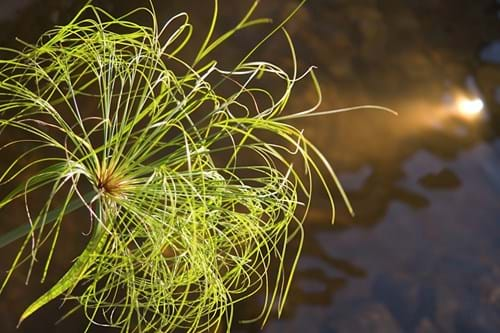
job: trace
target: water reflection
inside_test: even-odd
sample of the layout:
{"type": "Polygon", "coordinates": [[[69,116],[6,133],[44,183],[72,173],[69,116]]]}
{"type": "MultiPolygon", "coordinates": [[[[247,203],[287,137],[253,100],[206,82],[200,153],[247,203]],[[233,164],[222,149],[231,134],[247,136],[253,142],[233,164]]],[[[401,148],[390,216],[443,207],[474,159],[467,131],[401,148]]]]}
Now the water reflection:
{"type": "Polygon", "coordinates": [[[496,64],[500,64],[500,40],[496,40],[491,42],[482,49],[480,53],[480,59],[485,62],[488,63],[496,64]]]}
{"type": "MultiPolygon", "coordinates": [[[[336,227],[329,226],[329,212],[325,210],[326,198],[318,193],[306,231],[306,243],[282,320],[272,319],[263,332],[384,332],[500,332],[500,224],[500,150],[498,110],[500,104],[499,29],[496,13],[498,6],[493,0],[464,1],[346,1],[310,0],[289,27],[297,43],[297,52],[305,67],[315,63],[324,92],[326,105],[338,107],[363,104],[381,104],[400,111],[397,117],[366,111],[304,121],[300,125],[332,162],[345,184],[357,215],[354,219],[339,205],[336,227]],[[481,117],[457,117],[459,108],[481,117]]],[[[56,21],[65,22],[82,2],[33,0],[9,8],[19,14],[1,18],[3,46],[17,34],[26,39],[45,30],[56,21]]],[[[17,316],[28,301],[39,294],[36,286],[25,288],[20,280],[10,293],[0,298],[0,332],[13,332],[17,316]]],[[[38,332],[44,324],[49,332],[77,331],[84,319],[80,317],[54,328],[51,323],[58,317],[57,303],[38,316],[24,327],[25,332],[38,332]]],[[[158,2],[158,12],[170,16],[172,7],[195,11],[193,19],[207,23],[207,10],[194,1],[158,2]]],[[[289,54],[281,39],[274,41],[258,55],[286,64],[289,54]]],[[[243,12],[249,2],[226,2],[222,11],[221,24],[228,26],[234,12],[243,12]]],[[[278,2],[262,2],[262,14],[281,18],[289,7],[278,2]]],[[[313,104],[315,95],[305,86],[291,108],[313,104]]],[[[231,55],[248,48],[248,36],[244,34],[229,45],[231,55]]],[[[130,1],[120,5],[105,3],[109,10],[124,11],[142,1],[130,1]]],[[[242,317],[252,316],[255,305],[247,303],[236,310],[242,317]]],[[[261,328],[257,325],[235,326],[236,332],[257,332],[261,328]]]]}
{"type": "Polygon", "coordinates": [[[484,106],[484,102],[479,98],[472,98],[462,97],[457,100],[457,109],[460,114],[469,119],[474,119],[478,117],[479,115],[483,110],[484,106]]]}
{"type": "Polygon", "coordinates": [[[405,170],[422,170],[401,183],[402,187],[432,198],[432,203],[427,207],[416,211],[404,203],[392,202],[382,224],[369,231],[356,228],[340,233],[329,233],[323,230],[314,237],[329,255],[347,258],[370,273],[362,279],[350,279],[345,287],[337,292],[331,305],[320,309],[310,306],[306,302],[299,307],[294,317],[275,323],[269,331],[295,331],[309,321],[315,332],[495,332],[499,326],[498,313],[499,306],[498,289],[500,263],[495,254],[499,247],[498,204],[495,185],[486,185],[480,170],[486,165],[500,165],[499,156],[500,140],[496,140],[492,147],[482,145],[463,153],[454,161],[446,161],[432,154],[421,152],[407,162],[405,170]],[[443,186],[429,188],[422,183],[422,175],[432,173],[437,170],[466,180],[466,185],[443,190],[443,186]]]}

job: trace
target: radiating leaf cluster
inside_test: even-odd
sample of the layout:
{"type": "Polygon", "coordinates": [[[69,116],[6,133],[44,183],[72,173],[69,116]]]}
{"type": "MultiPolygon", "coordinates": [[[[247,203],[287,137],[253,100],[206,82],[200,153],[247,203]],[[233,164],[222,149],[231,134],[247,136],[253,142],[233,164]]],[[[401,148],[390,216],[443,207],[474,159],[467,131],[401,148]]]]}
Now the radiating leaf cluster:
{"type": "Polygon", "coordinates": [[[123,332],[165,332],[180,328],[189,331],[231,327],[234,304],[262,290],[265,297],[259,319],[265,322],[276,303],[281,312],[299,253],[286,248],[293,236],[302,243],[302,223],[308,210],[312,187],[312,173],[317,173],[331,199],[328,183],[337,183],[331,167],[321,153],[287,119],[308,116],[312,110],[290,115],[283,114],[294,84],[299,79],[296,68],[291,75],[270,62],[244,60],[233,69],[220,69],[210,53],[238,30],[265,21],[251,18],[255,5],[236,27],[217,38],[213,38],[218,2],[206,39],[192,62],[177,57],[189,42],[192,30],[187,14],[180,13],[159,28],[153,11],[144,8],[136,11],[149,14],[152,20],[151,27],[134,23],[133,13],[117,18],[89,4],[68,24],[49,31],[34,45],[26,45],[22,51],[4,50],[0,66],[0,134],[21,133],[0,148],[17,152],[7,169],[1,170],[0,183],[14,187],[0,202],[0,208],[16,200],[24,200],[30,225],[9,235],[9,241],[27,232],[27,236],[3,284],[4,288],[14,269],[27,259],[33,265],[43,243],[50,251],[45,263],[44,279],[54,253],[62,250],[57,245],[62,223],[83,223],[67,217],[76,209],[86,210],[92,231],[87,247],[57,284],[32,304],[22,316],[21,321],[51,300],[63,295],[78,302],[91,323],[118,327],[123,332]],[[260,81],[270,77],[281,81],[282,93],[278,97],[259,85],[260,81]],[[41,208],[32,208],[30,197],[43,192],[45,202],[41,208]],[[287,256],[291,257],[291,267],[283,265],[287,256]],[[272,262],[279,263],[276,270],[269,269],[272,262]]]}

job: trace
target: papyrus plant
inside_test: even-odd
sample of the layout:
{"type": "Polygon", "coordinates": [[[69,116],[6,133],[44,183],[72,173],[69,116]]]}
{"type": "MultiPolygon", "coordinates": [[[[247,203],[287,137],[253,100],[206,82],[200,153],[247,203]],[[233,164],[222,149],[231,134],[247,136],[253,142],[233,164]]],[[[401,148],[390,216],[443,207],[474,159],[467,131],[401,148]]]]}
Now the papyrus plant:
{"type": "Polygon", "coordinates": [[[309,209],[314,173],[326,191],[333,209],[332,185],[338,184],[330,164],[301,131],[289,123],[292,119],[336,112],[310,110],[285,113],[294,83],[307,76],[320,92],[312,69],[298,74],[293,48],[282,22],[233,68],[220,68],[211,53],[238,30],[269,21],[251,18],[257,3],[235,27],[218,37],[213,37],[218,8],[215,1],[215,12],[206,37],[191,61],[178,56],[189,43],[192,29],[185,12],[158,26],[154,11],[142,8],[119,18],[91,5],[85,6],[70,23],[47,32],[34,45],[23,43],[23,50],[3,49],[0,64],[0,133],[3,137],[0,153],[9,155],[10,163],[0,171],[0,186],[11,189],[0,200],[0,208],[20,200],[26,208],[27,224],[1,237],[1,247],[24,236],[19,251],[1,285],[3,291],[17,266],[26,263],[31,268],[36,261],[42,261],[44,280],[58,246],[62,223],[83,223],[67,217],[75,210],[85,210],[90,230],[86,248],[56,284],[28,307],[21,317],[22,321],[50,301],[59,297],[74,300],[92,323],[118,327],[123,332],[165,332],[180,328],[191,332],[232,326],[234,304],[261,291],[266,295],[259,320],[265,323],[275,304],[282,311],[299,253],[303,235],[303,223],[309,209]],[[249,60],[254,51],[273,34],[282,34],[289,45],[294,66],[290,74],[270,62],[249,60]],[[279,80],[280,95],[262,88],[260,81],[279,80]],[[134,16],[139,12],[152,18],[149,27],[134,23],[134,16]],[[299,244],[298,251],[289,251],[287,245],[294,236],[299,244]],[[49,251],[44,261],[38,256],[42,245],[49,251]],[[33,197],[44,197],[43,205],[33,205],[33,197]],[[272,275],[269,269],[272,262],[278,264],[272,275]]]}

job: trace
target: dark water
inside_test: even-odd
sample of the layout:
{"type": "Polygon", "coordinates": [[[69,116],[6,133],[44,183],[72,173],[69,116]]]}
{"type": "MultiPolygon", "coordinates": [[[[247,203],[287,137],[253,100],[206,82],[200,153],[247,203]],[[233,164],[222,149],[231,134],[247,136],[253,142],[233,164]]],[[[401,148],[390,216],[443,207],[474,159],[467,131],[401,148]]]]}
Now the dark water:
{"type": "MultiPolygon", "coordinates": [[[[377,104],[391,107],[400,113],[399,118],[372,111],[360,111],[297,123],[332,162],[343,182],[356,211],[356,218],[350,217],[339,201],[337,224],[331,227],[324,194],[318,193],[306,229],[306,244],[282,319],[271,319],[263,332],[294,332],[381,333],[404,332],[427,333],[442,332],[473,333],[500,332],[500,4],[492,0],[358,0],[310,0],[288,27],[294,39],[302,66],[317,65],[319,78],[323,88],[325,109],[364,104],[377,104]],[[462,117],[456,111],[456,96],[479,97],[486,107],[479,117],[462,117]]],[[[0,1],[0,44],[12,46],[15,36],[30,41],[54,24],[67,22],[83,1],[0,1]]],[[[19,313],[42,291],[35,280],[26,288],[20,275],[0,298],[0,332],[13,332],[19,313]]],[[[69,332],[81,330],[83,319],[78,315],[56,326],[52,325],[59,317],[58,304],[53,304],[27,321],[21,332],[69,332]]],[[[159,16],[167,18],[182,9],[192,12],[195,26],[209,23],[211,5],[204,1],[157,1],[159,16]]],[[[258,55],[286,66],[289,54],[283,41],[273,40],[258,55]]],[[[249,2],[221,1],[221,27],[229,27],[238,13],[243,13],[249,2]]],[[[278,19],[294,7],[295,2],[267,1],[262,3],[260,13],[278,19]]],[[[107,1],[104,6],[116,14],[145,3],[138,1],[107,1]]],[[[227,44],[228,55],[248,48],[248,40],[256,37],[249,33],[227,44]]],[[[294,105],[297,109],[315,100],[309,86],[297,90],[294,105]]],[[[61,256],[55,263],[63,270],[78,251],[74,249],[61,256]]],[[[1,268],[6,267],[15,251],[15,245],[1,251],[1,268]]],[[[252,303],[238,308],[237,314],[242,318],[252,314],[252,303]]],[[[258,332],[259,326],[235,326],[236,332],[258,332]]],[[[6,230],[17,223],[16,218],[2,221],[1,230],[6,230]]],[[[91,332],[106,331],[95,327],[91,332]]]]}

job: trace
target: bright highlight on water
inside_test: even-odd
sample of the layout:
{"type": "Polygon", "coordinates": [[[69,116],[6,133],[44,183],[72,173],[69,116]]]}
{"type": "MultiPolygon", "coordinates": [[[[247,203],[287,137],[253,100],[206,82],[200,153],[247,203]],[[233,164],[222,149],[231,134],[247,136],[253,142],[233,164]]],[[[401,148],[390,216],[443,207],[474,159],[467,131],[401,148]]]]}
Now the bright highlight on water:
{"type": "Polygon", "coordinates": [[[465,117],[470,118],[474,118],[476,117],[483,111],[484,107],[484,102],[479,98],[469,98],[461,97],[457,102],[457,109],[460,114],[465,117]]]}

